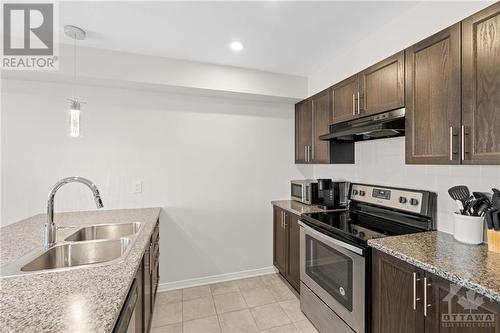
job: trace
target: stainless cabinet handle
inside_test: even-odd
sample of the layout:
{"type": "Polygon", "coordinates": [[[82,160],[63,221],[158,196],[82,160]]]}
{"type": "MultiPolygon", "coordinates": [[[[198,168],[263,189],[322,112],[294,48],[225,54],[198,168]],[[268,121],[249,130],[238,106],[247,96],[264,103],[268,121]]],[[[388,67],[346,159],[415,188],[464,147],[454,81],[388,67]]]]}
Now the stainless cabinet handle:
{"type": "Polygon", "coordinates": [[[358,108],[357,112],[359,116],[360,114],[360,93],[358,90],[357,97],[357,110],[358,108]]]}
{"type": "Polygon", "coordinates": [[[311,160],[314,160],[314,148],[313,150],[311,146],[310,145],[310,149],[311,155],[310,153],[311,157],[311,160]]]}
{"type": "Polygon", "coordinates": [[[424,277],[424,315],[426,318],[427,314],[427,308],[431,306],[430,304],[427,304],[427,287],[432,285],[429,283],[428,285],[427,281],[427,277],[424,277]]]}
{"type": "Polygon", "coordinates": [[[304,146],[305,152],[305,158],[304,156],[305,162],[308,162],[307,157],[307,146],[304,146]]]}
{"type": "Polygon", "coordinates": [[[465,127],[463,124],[461,127],[461,159],[464,160],[465,160],[465,127]]]}
{"type": "Polygon", "coordinates": [[[352,113],[354,117],[356,115],[355,104],[355,94],[353,94],[352,97],[352,113]]]}
{"type": "Polygon", "coordinates": [[[150,268],[150,274],[152,274],[154,268],[153,265],[153,253],[152,249],[153,245],[154,244],[150,243],[150,252],[149,256],[150,266],[149,264],[150,268]]]}
{"type": "Polygon", "coordinates": [[[420,298],[417,298],[417,293],[416,289],[417,285],[417,281],[419,281],[421,280],[417,278],[417,273],[415,272],[413,272],[413,310],[416,310],[417,302],[418,300],[419,302],[420,298]]]}
{"type": "Polygon", "coordinates": [[[449,158],[451,162],[453,159],[453,127],[451,126],[450,125],[449,134],[450,149],[449,154],[449,158]]]}

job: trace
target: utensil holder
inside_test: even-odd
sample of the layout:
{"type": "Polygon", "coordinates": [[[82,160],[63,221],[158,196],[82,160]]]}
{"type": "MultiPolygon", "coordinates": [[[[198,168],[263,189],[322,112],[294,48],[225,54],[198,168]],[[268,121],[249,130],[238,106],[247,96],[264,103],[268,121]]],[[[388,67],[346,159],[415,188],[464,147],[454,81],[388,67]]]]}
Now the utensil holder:
{"type": "Polygon", "coordinates": [[[454,238],[458,241],[466,244],[477,245],[483,243],[484,229],[484,217],[462,215],[458,213],[454,213],[454,238]]]}
{"type": "Polygon", "coordinates": [[[496,231],[492,229],[488,229],[487,232],[488,246],[488,250],[492,252],[499,253],[500,253],[500,231],[496,231]]]}

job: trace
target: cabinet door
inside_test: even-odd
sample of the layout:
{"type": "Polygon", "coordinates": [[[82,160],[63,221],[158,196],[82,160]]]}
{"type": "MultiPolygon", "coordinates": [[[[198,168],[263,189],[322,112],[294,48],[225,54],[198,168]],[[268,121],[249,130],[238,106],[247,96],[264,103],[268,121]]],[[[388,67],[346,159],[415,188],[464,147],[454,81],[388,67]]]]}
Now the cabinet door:
{"type": "Polygon", "coordinates": [[[152,291],[151,286],[151,277],[150,254],[151,256],[150,249],[149,245],[145,252],[143,259],[143,318],[144,324],[143,326],[146,332],[149,332],[151,321],[152,314],[151,291],[152,291]]]}
{"type": "Polygon", "coordinates": [[[372,277],[372,311],[373,315],[372,326],[374,333],[419,333],[423,332],[424,326],[424,319],[421,301],[416,301],[416,299],[421,297],[422,288],[418,280],[423,278],[423,272],[413,266],[403,262],[395,258],[374,250],[372,256],[373,260],[372,277]]]}
{"type": "Polygon", "coordinates": [[[406,164],[460,164],[460,157],[458,152],[461,105],[461,68],[460,59],[461,51],[460,24],[456,24],[412,46],[406,50],[406,59],[405,63],[406,73],[406,104],[406,164]]]}
{"type": "Polygon", "coordinates": [[[491,301],[485,297],[478,295],[471,291],[454,285],[449,281],[426,272],[427,292],[427,313],[425,317],[425,332],[440,333],[492,333],[497,332],[500,327],[500,310],[499,303],[491,301]],[[478,322],[464,321],[453,321],[453,314],[460,315],[467,315],[471,314],[477,316],[478,322]]]}
{"type": "Polygon", "coordinates": [[[312,144],[312,119],[311,100],[306,100],[296,104],[295,109],[295,163],[309,163],[310,159],[312,144]]]}
{"type": "Polygon", "coordinates": [[[330,100],[330,90],[328,89],[311,98],[312,116],[312,145],[311,162],[319,164],[324,163],[329,163],[329,142],[320,140],[318,136],[328,133],[332,114],[330,100]]]}
{"type": "Polygon", "coordinates": [[[360,83],[360,115],[367,115],[404,107],[404,50],[370,67],[359,74],[360,83]]]}
{"type": "Polygon", "coordinates": [[[287,213],[288,217],[286,223],[288,230],[288,268],[287,277],[290,284],[299,292],[300,286],[300,244],[300,228],[298,224],[300,217],[294,214],[287,213]]]}
{"type": "Polygon", "coordinates": [[[273,246],[273,251],[274,255],[273,262],[275,267],[284,275],[286,275],[287,246],[287,235],[285,225],[285,211],[274,206],[274,221],[273,226],[274,228],[273,233],[274,237],[273,246]]]}
{"type": "Polygon", "coordinates": [[[463,80],[462,91],[463,101],[462,108],[464,144],[463,164],[500,164],[500,3],[497,3],[464,20],[462,24],[462,39],[463,43],[462,54],[462,70],[463,80]]]}
{"type": "Polygon", "coordinates": [[[352,119],[357,117],[357,108],[358,82],[358,75],[355,75],[337,84],[332,87],[333,115],[333,123],[341,122],[352,119]]]}
{"type": "Polygon", "coordinates": [[[135,333],[146,332],[145,324],[143,318],[143,296],[144,292],[143,279],[143,263],[141,263],[136,274],[136,278],[138,291],[138,296],[136,304],[135,315],[135,333]]]}

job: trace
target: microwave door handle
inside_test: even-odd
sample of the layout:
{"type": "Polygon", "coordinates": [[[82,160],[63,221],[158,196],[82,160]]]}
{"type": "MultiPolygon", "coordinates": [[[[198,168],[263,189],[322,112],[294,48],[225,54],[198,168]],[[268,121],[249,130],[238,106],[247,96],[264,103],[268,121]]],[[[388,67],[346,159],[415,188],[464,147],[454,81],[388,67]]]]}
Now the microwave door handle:
{"type": "Polygon", "coordinates": [[[303,184],[301,188],[302,190],[302,196],[301,201],[303,202],[307,202],[306,191],[306,186],[308,185],[303,184]]]}
{"type": "Polygon", "coordinates": [[[325,241],[333,244],[337,246],[350,251],[361,256],[363,256],[363,251],[362,249],[350,244],[346,243],[334,238],[330,237],[327,236],[319,232],[308,226],[301,221],[299,221],[298,224],[305,229],[306,232],[314,236],[316,239],[325,241]]]}

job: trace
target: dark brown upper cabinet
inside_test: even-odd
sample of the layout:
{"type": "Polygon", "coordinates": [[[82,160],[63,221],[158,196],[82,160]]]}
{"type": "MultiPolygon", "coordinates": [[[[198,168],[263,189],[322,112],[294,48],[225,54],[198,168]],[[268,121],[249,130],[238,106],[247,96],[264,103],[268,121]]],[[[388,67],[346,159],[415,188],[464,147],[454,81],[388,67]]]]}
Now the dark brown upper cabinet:
{"type": "Polygon", "coordinates": [[[464,140],[462,148],[462,164],[500,164],[500,1],[484,10],[462,21],[462,122],[461,135],[464,140]]]}
{"type": "Polygon", "coordinates": [[[318,136],[328,133],[332,115],[331,108],[330,91],[329,89],[311,97],[312,121],[312,140],[311,157],[310,162],[318,164],[322,164],[329,163],[329,142],[320,140],[318,136]]]}
{"type": "Polygon", "coordinates": [[[406,93],[405,103],[406,107],[406,164],[460,164],[460,157],[458,152],[459,142],[461,95],[460,61],[461,57],[461,37],[460,24],[456,24],[410,47],[406,51],[405,73],[406,93]]]}
{"type": "Polygon", "coordinates": [[[312,148],[312,119],[311,100],[306,100],[300,102],[295,105],[295,163],[309,163],[310,155],[310,151],[312,148]]]}
{"type": "Polygon", "coordinates": [[[316,164],[329,163],[330,157],[329,142],[318,139],[320,135],[328,133],[331,120],[330,90],[325,90],[313,96],[309,99],[296,104],[295,117],[296,134],[295,143],[295,163],[307,163],[316,164]]]}
{"type": "Polygon", "coordinates": [[[363,116],[400,108],[405,107],[404,84],[404,62],[405,64],[404,50],[366,69],[359,74],[359,96],[356,95],[358,114],[363,116]]]}
{"type": "Polygon", "coordinates": [[[332,96],[333,106],[332,123],[337,123],[342,122],[356,118],[358,115],[357,102],[357,98],[359,90],[358,74],[355,75],[336,84],[332,88],[332,96]]]}
{"type": "Polygon", "coordinates": [[[333,86],[332,91],[333,110],[332,123],[337,123],[357,118],[363,116],[378,113],[403,107],[405,106],[404,97],[404,50],[398,53],[333,86]]]}

